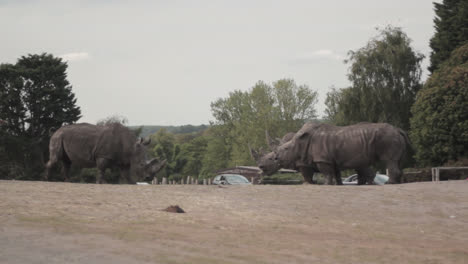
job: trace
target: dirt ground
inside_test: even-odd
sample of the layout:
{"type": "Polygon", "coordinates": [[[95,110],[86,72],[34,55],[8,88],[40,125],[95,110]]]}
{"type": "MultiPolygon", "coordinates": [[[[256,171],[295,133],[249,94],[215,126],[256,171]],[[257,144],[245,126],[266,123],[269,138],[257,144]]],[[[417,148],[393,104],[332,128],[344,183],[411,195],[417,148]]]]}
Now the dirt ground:
{"type": "Polygon", "coordinates": [[[429,182],[379,186],[319,186],[311,185],[289,186],[229,186],[221,188],[216,186],[174,185],[104,185],[40,182],[0,181],[0,263],[249,263],[468,263],[468,180],[436,183],[429,182]],[[179,205],[186,213],[171,213],[163,210],[172,205],[179,205]]]}

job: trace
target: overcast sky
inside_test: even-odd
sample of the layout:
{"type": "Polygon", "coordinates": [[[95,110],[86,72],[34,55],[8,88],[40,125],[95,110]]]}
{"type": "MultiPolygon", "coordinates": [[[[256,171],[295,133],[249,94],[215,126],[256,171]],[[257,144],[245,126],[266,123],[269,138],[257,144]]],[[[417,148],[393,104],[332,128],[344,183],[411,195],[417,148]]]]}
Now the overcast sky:
{"type": "Polygon", "coordinates": [[[161,125],[206,124],[213,119],[209,104],[235,90],[248,91],[259,79],[269,83],[284,78],[292,78],[299,84],[306,84],[319,93],[318,113],[323,115],[325,95],[331,86],[346,87],[349,83],[346,76],[349,65],[342,63],[348,51],[361,48],[378,32],[374,29],[389,24],[402,27],[412,41],[413,48],[427,56],[423,65],[426,77],[430,51],[429,40],[434,33],[433,21],[434,17],[433,4],[431,0],[328,0],[324,1],[308,0],[271,1],[263,0],[200,1],[178,0],[130,1],[96,0],[66,1],[0,0],[0,63],[15,63],[20,56],[44,52],[63,57],[68,63],[68,78],[71,83],[83,116],[80,121],[93,123],[112,114],[127,117],[130,125],[161,125]]]}

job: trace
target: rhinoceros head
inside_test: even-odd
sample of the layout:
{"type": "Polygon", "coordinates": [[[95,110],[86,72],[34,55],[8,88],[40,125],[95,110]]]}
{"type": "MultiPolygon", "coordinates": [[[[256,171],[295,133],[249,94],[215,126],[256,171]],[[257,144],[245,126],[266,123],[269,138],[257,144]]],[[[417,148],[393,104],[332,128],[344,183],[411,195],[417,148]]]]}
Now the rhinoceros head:
{"type": "Polygon", "coordinates": [[[167,162],[167,160],[162,160],[162,161],[157,158],[153,158],[152,160],[148,161],[145,170],[145,181],[149,181],[153,180],[157,173],[162,170],[165,166],[167,162]]]}
{"type": "Polygon", "coordinates": [[[257,163],[258,167],[262,170],[264,174],[268,175],[272,175],[273,174],[280,169],[279,163],[277,159],[277,153],[273,152],[269,152],[261,157],[260,158],[257,163]]]}
{"type": "Polygon", "coordinates": [[[269,175],[273,174],[281,168],[295,169],[295,157],[293,157],[293,141],[291,140],[280,145],[275,147],[272,151],[264,155],[259,159],[258,159],[257,163],[259,167],[265,174],[269,175]]]}
{"type": "Polygon", "coordinates": [[[160,164],[160,161],[157,159],[147,160],[147,145],[149,145],[151,141],[149,138],[144,140],[140,137],[134,144],[132,153],[131,158],[131,170],[132,170],[131,174],[135,181],[143,181],[153,177],[157,172],[165,166],[165,162],[160,164]]]}

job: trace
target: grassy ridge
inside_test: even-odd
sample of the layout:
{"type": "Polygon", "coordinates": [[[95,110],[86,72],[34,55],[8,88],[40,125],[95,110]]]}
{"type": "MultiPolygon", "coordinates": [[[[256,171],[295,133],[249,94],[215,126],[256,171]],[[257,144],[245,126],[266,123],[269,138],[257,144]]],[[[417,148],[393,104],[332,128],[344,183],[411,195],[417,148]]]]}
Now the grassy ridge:
{"type": "MultiPolygon", "coordinates": [[[[165,129],[169,132],[175,134],[186,134],[199,132],[204,130],[208,128],[210,126],[206,125],[202,125],[196,126],[191,125],[173,126],[169,126],[147,125],[143,125],[142,131],[140,136],[145,137],[147,136],[155,133],[161,129],[165,129]]],[[[142,126],[130,126],[130,129],[137,129],[141,127],[142,126]]]]}

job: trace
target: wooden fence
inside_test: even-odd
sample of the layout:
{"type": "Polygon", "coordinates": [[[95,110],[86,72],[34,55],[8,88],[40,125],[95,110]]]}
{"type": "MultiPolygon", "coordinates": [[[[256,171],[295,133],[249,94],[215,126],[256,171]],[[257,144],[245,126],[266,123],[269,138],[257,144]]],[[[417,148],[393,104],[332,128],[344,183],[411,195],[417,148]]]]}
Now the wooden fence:
{"type": "MultiPolygon", "coordinates": [[[[205,179],[200,179],[193,177],[189,176],[187,177],[182,179],[178,181],[172,180],[168,180],[168,178],[162,178],[162,182],[159,182],[157,178],[154,178],[152,182],[151,181],[152,184],[171,185],[212,185],[212,183],[213,179],[209,178],[205,179]]],[[[253,182],[254,178],[251,178],[251,182],[253,182]]]]}
{"type": "Polygon", "coordinates": [[[440,171],[443,170],[468,170],[468,167],[435,167],[431,169],[432,179],[433,182],[437,182],[440,181],[440,171]]]}

